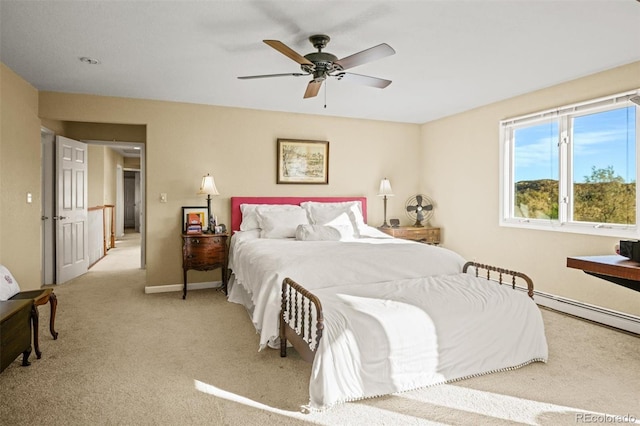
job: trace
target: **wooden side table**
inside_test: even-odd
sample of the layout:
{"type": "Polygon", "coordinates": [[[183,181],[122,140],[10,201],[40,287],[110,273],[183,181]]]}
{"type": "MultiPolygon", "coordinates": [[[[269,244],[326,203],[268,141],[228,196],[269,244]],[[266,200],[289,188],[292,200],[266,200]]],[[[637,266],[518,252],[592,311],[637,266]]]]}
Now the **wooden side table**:
{"type": "Polygon", "coordinates": [[[379,227],[378,229],[396,238],[400,238],[404,239],[417,241],[433,245],[438,245],[440,242],[440,228],[430,227],[423,227],[401,226],[399,227],[379,227]]]}
{"type": "Polygon", "coordinates": [[[187,271],[191,269],[194,270],[205,271],[214,270],[218,268],[222,268],[222,277],[223,289],[226,293],[227,283],[227,259],[228,255],[227,244],[227,234],[183,234],[183,276],[184,282],[183,295],[183,299],[186,299],[187,289],[187,271]]]}

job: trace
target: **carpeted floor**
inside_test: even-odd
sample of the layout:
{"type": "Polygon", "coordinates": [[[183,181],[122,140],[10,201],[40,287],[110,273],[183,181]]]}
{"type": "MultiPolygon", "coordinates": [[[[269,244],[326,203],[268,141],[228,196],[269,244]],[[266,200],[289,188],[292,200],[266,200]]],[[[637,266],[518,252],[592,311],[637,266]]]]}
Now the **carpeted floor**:
{"type": "Polygon", "coordinates": [[[543,311],[551,358],[547,364],[537,363],[515,370],[400,394],[344,404],[326,412],[305,414],[300,409],[308,400],[308,383],[311,367],[292,351],[284,360],[275,349],[258,352],[258,337],[243,307],[227,302],[223,293],[213,289],[190,291],[185,301],[179,293],[144,294],[144,271],[139,269],[138,234],[129,234],[85,275],[55,288],[59,300],[56,327],[60,335],[55,342],[48,333],[48,306],[40,308],[42,360],[31,356],[32,366],[20,367],[20,357],[0,375],[0,424],[15,425],[117,425],[284,425],[317,424],[327,425],[530,424],[551,425],[585,423],[612,423],[611,419],[640,419],[640,338],[550,311],[543,311]]]}

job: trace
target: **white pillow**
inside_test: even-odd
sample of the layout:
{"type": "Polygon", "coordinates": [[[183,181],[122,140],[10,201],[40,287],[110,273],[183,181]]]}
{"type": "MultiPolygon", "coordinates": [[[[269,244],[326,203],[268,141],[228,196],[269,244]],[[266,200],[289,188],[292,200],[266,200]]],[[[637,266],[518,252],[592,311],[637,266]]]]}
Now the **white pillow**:
{"type": "Polygon", "coordinates": [[[274,239],[283,238],[291,238],[295,237],[296,230],[299,225],[309,224],[306,211],[296,205],[297,209],[285,210],[280,210],[264,209],[261,207],[256,208],[257,217],[260,230],[260,238],[270,238],[274,239]]]}
{"type": "Polygon", "coordinates": [[[308,225],[299,225],[296,230],[295,239],[301,241],[337,241],[341,239],[341,235],[337,228],[329,226],[306,224],[308,225]]]}
{"type": "MultiPolygon", "coordinates": [[[[337,225],[344,226],[345,222],[343,214],[347,215],[353,229],[352,238],[358,238],[360,228],[365,226],[360,201],[336,202],[323,203],[310,201],[301,203],[301,206],[307,210],[311,223],[323,225],[337,225]]],[[[345,233],[342,229],[340,233],[345,233]]]]}
{"type": "Polygon", "coordinates": [[[340,240],[351,240],[355,238],[359,238],[359,234],[357,230],[353,225],[353,221],[351,217],[347,211],[342,211],[338,216],[332,217],[326,217],[325,220],[321,220],[320,223],[316,223],[319,225],[332,227],[338,230],[341,236],[340,240]]]}
{"type": "Polygon", "coordinates": [[[256,212],[256,208],[260,207],[264,210],[286,210],[299,209],[300,206],[288,204],[275,205],[263,204],[241,204],[240,207],[242,214],[242,221],[240,227],[240,231],[247,231],[261,228],[259,227],[258,218],[256,212]]]}
{"type": "Polygon", "coordinates": [[[17,282],[8,269],[2,265],[0,265],[0,301],[6,301],[10,298],[21,291],[17,282]]]}

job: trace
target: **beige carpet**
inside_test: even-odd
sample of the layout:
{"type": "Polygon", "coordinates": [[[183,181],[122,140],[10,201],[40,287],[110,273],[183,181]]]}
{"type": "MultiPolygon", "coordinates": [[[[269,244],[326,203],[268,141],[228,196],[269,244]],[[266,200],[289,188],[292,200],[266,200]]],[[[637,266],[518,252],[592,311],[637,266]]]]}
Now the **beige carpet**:
{"type": "Polygon", "coordinates": [[[218,290],[190,291],[185,301],[178,292],[144,295],[144,272],[138,268],[137,234],[129,234],[83,277],[55,288],[59,300],[57,320],[58,340],[53,341],[47,330],[48,307],[41,307],[41,360],[31,356],[32,366],[21,368],[19,358],[0,375],[0,424],[13,425],[152,425],[283,425],[316,424],[326,425],[529,424],[551,425],[585,423],[612,423],[612,417],[601,417],[601,413],[640,419],[640,338],[549,311],[543,311],[550,351],[549,364],[536,363],[517,370],[483,376],[451,384],[341,405],[327,412],[306,414],[300,410],[307,401],[310,366],[290,350],[290,357],[282,359],[276,350],[257,352],[258,337],[243,307],[228,302],[218,290]]]}

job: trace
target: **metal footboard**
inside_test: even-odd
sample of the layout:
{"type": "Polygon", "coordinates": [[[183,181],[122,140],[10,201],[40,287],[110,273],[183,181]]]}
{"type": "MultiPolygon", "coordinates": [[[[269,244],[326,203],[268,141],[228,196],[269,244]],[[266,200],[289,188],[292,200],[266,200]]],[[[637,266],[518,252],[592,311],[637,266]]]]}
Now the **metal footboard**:
{"type": "Polygon", "coordinates": [[[492,279],[500,284],[504,284],[503,279],[503,275],[511,276],[511,285],[515,290],[516,284],[516,278],[521,278],[526,283],[529,297],[533,299],[534,293],[534,288],[532,279],[523,273],[489,265],[482,264],[470,261],[463,266],[463,273],[467,273],[468,268],[471,267],[475,268],[475,276],[479,278],[479,270],[481,269],[486,270],[486,279],[492,279]],[[493,272],[498,274],[498,278],[496,278],[490,274],[493,272]]]}
{"type": "Polygon", "coordinates": [[[309,362],[313,362],[318,345],[323,333],[324,321],[320,300],[309,291],[289,278],[285,278],[282,285],[282,291],[280,323],[280,339],[281,357],[287,357],[287,341],[289,341],[303,359],[309,362]]]}
{"type": "MultiPolygon", "coordinates": [[[[323,334],[324,324],[322,305],[318,297],[290,278],[284,278],[282,285],[280,322],[280,357],[287,357],[287,341],[291,344],[305,361],[312,362],[323,334]]],[[[496,281],[500,284],[510,284],[515,290],[517,277],[526,283],[529,297],[533,298],[534,293],[532,280],[524,273],[469,261],[463,267],[462,273],[467,273],[470,267],[474,268],[476,277],[480,276],[479,270],[486,270],[485,279],[496,281]]]]}

